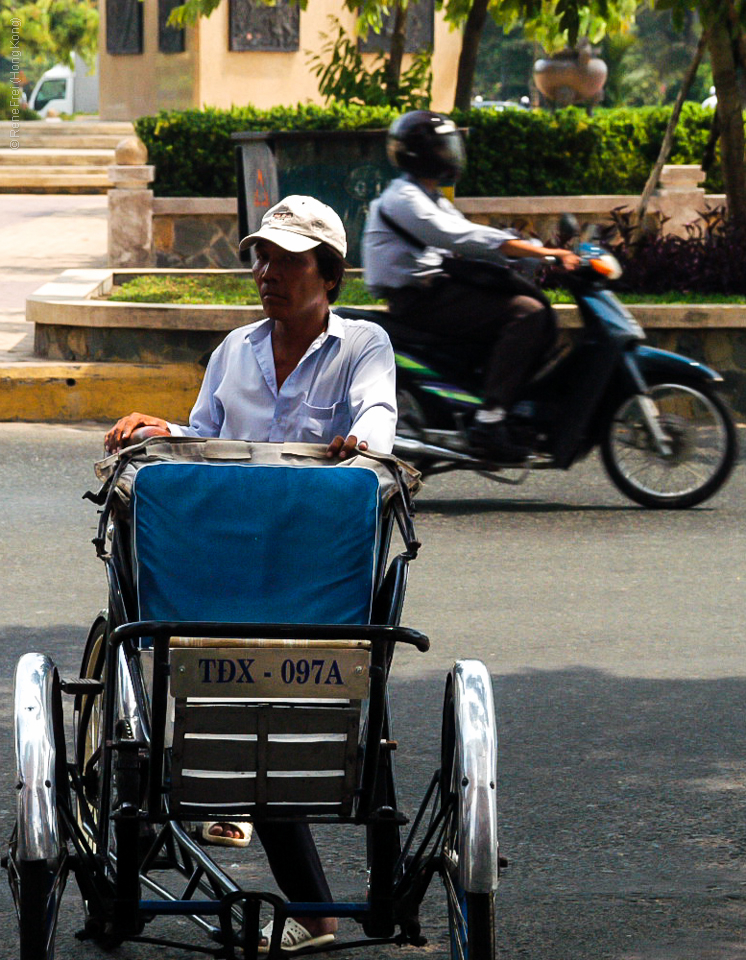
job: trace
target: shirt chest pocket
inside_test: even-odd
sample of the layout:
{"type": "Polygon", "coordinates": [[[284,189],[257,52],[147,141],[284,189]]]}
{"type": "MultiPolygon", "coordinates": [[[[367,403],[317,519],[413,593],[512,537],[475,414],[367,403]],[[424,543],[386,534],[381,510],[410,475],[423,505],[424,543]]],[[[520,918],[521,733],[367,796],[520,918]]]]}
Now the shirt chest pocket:
{"type": "Polygon", "coordinates": [[[306,442],[319,442],[328,443],[337,435],[347,436],[351,425],[349,405],[347,401],[341,401],[331,406],[316,406],[304,402],[300,405],[299,412],[302,439],[306,442]]]}

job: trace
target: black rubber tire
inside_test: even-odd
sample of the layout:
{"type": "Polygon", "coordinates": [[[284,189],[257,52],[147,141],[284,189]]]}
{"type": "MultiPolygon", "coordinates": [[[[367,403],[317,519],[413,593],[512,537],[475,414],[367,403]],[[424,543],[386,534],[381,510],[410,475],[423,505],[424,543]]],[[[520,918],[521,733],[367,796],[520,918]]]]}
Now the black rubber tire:
{"type": "MultiPolygon", "coordinates": [[[[738,446],[736,430],[730,410],[716,390],[706,385],[668,380],[649,384],[653,399],[678,391],[682,405],[697,405],[711,417],[712,427],[717,433],[720,445],[717,455],[700,467],[695,457],[706,448],[693,444],[694,429],[683,415],[668,414],[668,428],[679,448],[670,461],[666,461],[653,449],[649,436],[641,421],[633,424],[635,398],[626,398],[615,411],[605,429],[601,444],[602,460],[607,473],[614,484],[624,495],[645,507],[656,509],[684,509],[702,503],[717,492],[727,480],[737,460],[738,446]],[[618,450],[624,446],[617,436],[627,423],[628,433],[636,439],[626,445],[641,465],[638,470],[631,472],[623,463],[618,450]],[[664,489],[663,480],[679,467],[683,468],[681,489],[664,489]],[[645,482],[645,465],[656,471],[661,481],[655,489],[655,481],[645,482]],[[701,471],[700,482],[693,481],[686,487],[686,479],[701,471]]],[[[665,427],[666,413],[661,418],[665,427]]]]}
{"type": "Polygon", "coordinates": [[[488,893],[466,893],[466,916],[468,931],[468,960],[494,960],[496,954],[495,941],[495,901],[494,894],[488,893]]]}
{"type": "Polygon", "coordinates": [[[460,779],[459,771],[455,767],[458,762],[456,748],[458,735],[453,700],[452,681],[450,675],[446,684],[444,702],[441,747],[441,802],[448,811],[441,853],[442,865],[441,877],[445,887],[449,928],[449,944],[451,960],[495,960],[496,954],[495,925],[495,899],[493,893],[474,893],[465,891],[458,881],[458,871],[453,862],[452,850],[459,856],[459,829],[463,815],[457,799],[453,797],[450,785],[454,777],[460,779]]]}
{"type": "Polygon", "coordinates": [[[17,860],[11,848],[12,863],[9,869],[14,872],[13,884],[15,888],[19,923],[20,960],[53,960],[55,953],[55,940],[59,906],[66,882],[68,870],[67,853],[54,861],[41,860],[35,861],[17,860]]]}

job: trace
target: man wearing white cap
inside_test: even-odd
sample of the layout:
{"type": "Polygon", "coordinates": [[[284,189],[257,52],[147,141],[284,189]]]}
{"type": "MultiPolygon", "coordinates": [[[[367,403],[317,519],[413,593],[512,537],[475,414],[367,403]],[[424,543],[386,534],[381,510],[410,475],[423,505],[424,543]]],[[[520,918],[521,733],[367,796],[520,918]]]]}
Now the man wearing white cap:
{"type": "MultiPolygon", "coordinates": [[[[255,248],[253,275],[268,319],[233,330],[212,355],[187,428],[138,412],[123,418],[105,435],[106,449],[113,451],[151,435],[179,435],[276,442],[293,441],[327,443],[329,456],[347,457],[356,446],[390,453],[396,427],[395,366],[392,347],[385,331],[373,322],[342,319],[329,309],[336,300],[345,270],[346,238],[342,221],[331,208],[311,197],[289,196],[265,213],[259,230],[242,240],[239,249],[255,248]]],[[[278,884],[290,901],[329,902],[332,898],[309,827],[303,823],[269,824],[256,827],[278,884]]],[[[290,951],[333,942],[337,924],[334,918],[311,916],[287,919],[282,937],[283,950],[290,951]]],[[[225,822],[206,825],[205,841],[246,846],[249,824],[225,822]]],[[[267,952],[272,925],[264,928],[258,951],[267,952]]]]}
{"type": "Polygon", "coordinates": [[[327,443],[330,456],[346,457],[356,444],[386,453],[392,449],[396,420],[394,355],[387,335],[380,326],[366,321],[342,319],[329,309],[336,300],[345,270],[346,238],[343,223],[330,207],[311,197],[289,196],[265,213],[259,230],[242,240],[238,249],[255,248],[253,275],[268,319],[233,330],[213,353],[187,427],[137,412],[123,418],[106,434],[106,448],[113,452],[134,439],[143,439],[142,426],[148,434],[178,435],[276,442],[290,441],[327,443]]]}

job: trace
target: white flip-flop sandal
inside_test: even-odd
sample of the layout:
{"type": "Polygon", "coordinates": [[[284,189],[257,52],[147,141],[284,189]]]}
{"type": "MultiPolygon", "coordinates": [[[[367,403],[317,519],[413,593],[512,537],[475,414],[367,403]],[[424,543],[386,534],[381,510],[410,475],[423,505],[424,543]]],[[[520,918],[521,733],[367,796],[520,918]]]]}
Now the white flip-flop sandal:
{"type": "Polygon", "coordinates": [[[225,821],[206,821],[201,823],[200,836],[203,843],[214,845],[222,845],[243,848],[249,845],[253,831],[253,826],[252,822],[223,820],[225,821]],[[222,823],[228,824],[233,828],[237,829],[243,834],[243,838],[228,837],[220,835],[211,834],[210,831],[213,827],[222,823]]]}
{"type": "MultiPolygon", "coordinates": [[[[293,918],[286,918],[281,941],[281,947],[283,951],[290,953],[309,947],[319,947],[334,941],[336,936],[331,933],[323,934],[315,937],[301,924],[293,918]]],[[[271,921],[261,930],[261,936],[267,943],[259,943],[258,952],[264,954],[268,953],[273,929],[273,921],[271,921]]]]}

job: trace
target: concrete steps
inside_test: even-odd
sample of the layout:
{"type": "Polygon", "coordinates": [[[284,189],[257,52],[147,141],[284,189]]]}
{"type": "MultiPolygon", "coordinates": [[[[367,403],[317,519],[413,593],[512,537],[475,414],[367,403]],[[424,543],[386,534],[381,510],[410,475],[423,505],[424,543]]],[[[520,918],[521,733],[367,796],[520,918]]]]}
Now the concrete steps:
{"type": "Polygon", "coordinates": [[[0,122],[0,193],[104,193],[111,187],[106,168],[114,161],[115,148],[122,139],[134,134],[133,124],[126,122],[86,121],[30,121],[14,125],[8,121],[0,122]]]}
{"type": "Polygon", "coordinates": [[[70,149],[48,148],[21,148],[13,150],[0,150],[0,166],[55,166],[59,167],[76,166],[108,166],[112,161],[114,151],[107,149],[84,149],[74,148],[70,149]]]}

